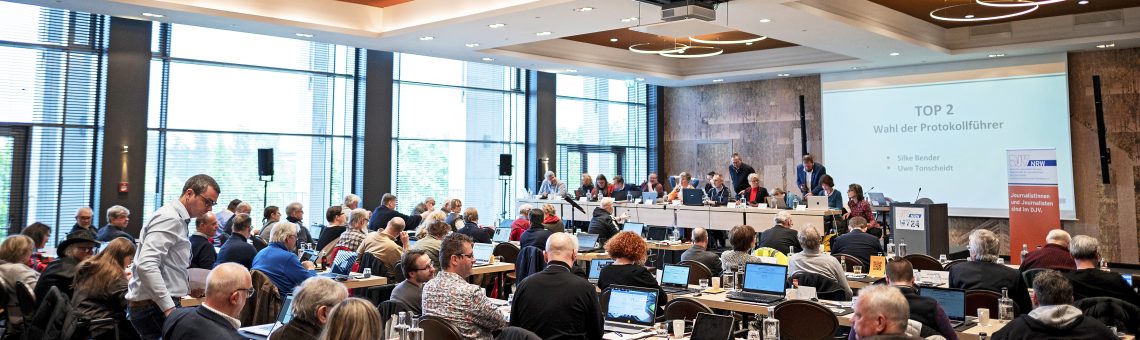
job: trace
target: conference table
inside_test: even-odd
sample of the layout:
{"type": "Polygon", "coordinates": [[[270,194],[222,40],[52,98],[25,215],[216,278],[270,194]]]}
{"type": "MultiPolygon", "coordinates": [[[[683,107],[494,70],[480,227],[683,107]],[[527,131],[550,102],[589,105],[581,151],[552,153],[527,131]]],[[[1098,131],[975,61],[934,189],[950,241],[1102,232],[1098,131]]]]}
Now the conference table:
{"type": "MultiPolygon", "coordinates": [[[[366,278],[351,278],[344,281],[340,281],[346,288],[351,289],[381,286],[387,284],[387,278],[380,276],[373,275],[373,276],[366,278]]],[[[181,307],[191,307],[199,305],[201,302],[201,298],[186,296],[181,298],[181,307]]],[[[513,264],[511,264],[512,270],[513,268],[513,264]]],[[[352,273],[356,275],[360,273],[352,273]]]]}
{"type": "MultiPolygon", "coordinates": [[[[810,225],[822,232],[825,220],[840,215],[842,211],[834,210],[797,209],[789,210],[756,207],[698,206],[689,206],[677,204],[640,204],[629,202],[614,202],[614,216],[629,215],[628,222],[642,223],[649,226],[690,228],[701,227],[711,230],[729,230],[736,225],[750,225],[759,233],[775,225],[775,215],[781,211],[788,211],[793,222],[793,229],[802,230],[810,225]]],[[[593,210],[601,205],[597,202],[574,201],[584,210],[579,212],[571,203],[561,199],[552,200],[546,199],[519,199],[517,205],[530,204],[536,209],[548,203],[553,206],[559,217],[565,221],[590,222],[593,210]]]]}

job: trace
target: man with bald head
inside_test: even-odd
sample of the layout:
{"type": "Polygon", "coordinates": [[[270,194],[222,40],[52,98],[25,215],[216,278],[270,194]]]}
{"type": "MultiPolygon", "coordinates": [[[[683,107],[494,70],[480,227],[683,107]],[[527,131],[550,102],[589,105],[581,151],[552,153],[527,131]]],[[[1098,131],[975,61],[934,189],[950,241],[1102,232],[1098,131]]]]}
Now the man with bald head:
{"type": "Polygon", "coordinates": [[[213,269],[214,264],[217,258],[217,252],[213,244],[210,239],[216,232],[218,228],[218,223],[215,214],[211,212],[207,212],[196,219],[196,230],[190,235],[191,251],[191,255],[189,268],[213,269]]]}
{"type": "Polygon", "coordinates": [[[872,285],[860,290],[857,302],[853,305],[854,313],[851,319],[852,331],[855,335],[855,339],[865,339],[874,337],[876,339],[923,339],[915,336],[906,335],[910,310],[907,300],[897,288],[885,285],[872,285]]]}
{"type": "Polygon", "coordinates": [[[708,251],[707,247],[709,240],[709,234],[704,228],[698,227],[693,230],[692,235],[693,244],[691,248],[682,252],[680,261],[694,261],[704,264],[711,272],[715,276],[720,275],[722,268],[719,256],[715,253],[708,251]]]}
{"type": "Polygon", "coordinates": [[[79,234],[82,234],[86,236],[90,236],[91,239],[97,239],[97,233],[96,229],[93,225],[93,210],[88,207],[82,207],[77,210],[75,218],[76,223],[66,237],[72,238],[79,234]]]}
{"type": "Polygon", "coordinates": [[[366,253],[370,253],[377,259],[383,262],[387,273],[375,273],[381,274],[391,280],[395,278],[395,266],[402,256],[409,248],[408,232],[404,231],[405,225],[404,219],[400,217],[393,217],[388,223],[384,230],[369,233],[361,243],[357,251],[361,256],[366,253]]]}
{"type": "Polygon", "coordinates": [[[206,294],[204,302],[196,308],[183,308],[175,310],[167,317],[163,327],[162,338],[167,340],[196,339],[229,340],[245,339],[236,330],[241,327],[238,319],[248,299],[254,292],[250,273],[244,266],[233,263],[225,263],[212,270],[207,277],[206,294]]]}
{"type": "Polygon", "coordinates": [[[578,247],[577,239],[568,233],[555,233],[547,239],[544,254],[548,266],[543,271],[530,275],[521,282],[516,292],[511,312],[510,325],[520,327],[532,331],[544,339],[567,334],[581,334],[586,339],[601,339],[603,331],[603,318],[598,303],[595,287],[585,279],[572,273],[571,266],[575,261],[578,247]]]}
{"type": "Polygon", "coordinates": [[[1072,239],[1069,233],[1061,229],[1054,229],[1048,233],[1045,240],[1047,244],[1041,248],[1027,254],[1019,267],[1019,272],[1024,272],[1031,269],[1041,268],[1065,271],[1071,271],[1076,270],[1074,258],[1069,249],[1072,239]]]}

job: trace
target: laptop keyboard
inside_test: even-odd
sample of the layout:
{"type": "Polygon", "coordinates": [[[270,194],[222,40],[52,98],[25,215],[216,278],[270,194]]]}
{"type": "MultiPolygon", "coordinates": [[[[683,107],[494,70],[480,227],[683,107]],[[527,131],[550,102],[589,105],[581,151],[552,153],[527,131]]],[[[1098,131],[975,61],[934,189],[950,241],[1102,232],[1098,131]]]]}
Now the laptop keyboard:
{"type": "Polygon", "coordinates": [[[738,291],[734,292],[731,292],[726,296],[730,299],[740,300],[752,302],[763,303],[770,303],[782,300],[784,298],[781,296],[749,292],[738,291]]]}
{"type": "Polygon", "coordinates": [[[631,333],[638,333],[648,328],[640,325],[634,325],[619,323],[610,322],[606,322],[604,326],[604,330],[608,332],[631,333]]]}

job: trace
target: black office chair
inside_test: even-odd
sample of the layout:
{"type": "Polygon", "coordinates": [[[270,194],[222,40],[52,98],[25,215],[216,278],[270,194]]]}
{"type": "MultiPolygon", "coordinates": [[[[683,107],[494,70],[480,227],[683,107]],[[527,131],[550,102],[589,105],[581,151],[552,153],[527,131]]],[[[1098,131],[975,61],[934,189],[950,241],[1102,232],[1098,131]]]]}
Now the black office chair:
{"type": "Polygon", "coordinates": [[[706,313],[713,314],[711,308],[696,300],[688,297],[680,297],[669,301],[665,308],[664,321],[681,319],[688,320],[695,320],[699,313],[706,313]]]}
{"type": "Polygon", "coordinates": [[[678,265],[686,266],[690,268],[688,280],[688,284],[693,285],[699,284],[699,280],[703,279],[711,281],[712,273],[708,267],[702,263],[690,260],[678,262],[678,265]]]}
{"type": "Polygon", "coordinates": [[[944,270],[943,265],[936,259],[930,256],[923,254],[910,254],[903,257],[908,260],[916,270],[925,270],[940,271],[944,270]]]}
{"type": "Polygon", "coordinates": [[[440,340],[462,340],[464,339],[459,330],[444,319],[437,316],[427,315],[420,318],[419,326],[424,330],[423,334],[425,339],[440,340]]]}
{"type": "Polygon", "coordinates": [[[834,257],[842,263],[845,262],[846,266],[844,269],[845,272],[852,272],[854,266],[861,266],[866,270],[870,269],[858,258],[851,255],[840,253],[832,253],[833,258],[834,257]]]}
{"type": "Polygon", "coordinates": [[[805,300],[788,300],[776,305],[771,315],[780,321],[780,332],[781,338],[794,339],[823,339],[832,337],[839,326],[838,318],[827,308],[817,303],[805,300]]]}
{"type": "Polygon", "coordinates": [[[1021,274],[1026,285],[1031,287],[1036,276],[1048,270],[1044,268],[1033,268],[1035,269],[1030,269],[1023,272],[1021,274]]]}

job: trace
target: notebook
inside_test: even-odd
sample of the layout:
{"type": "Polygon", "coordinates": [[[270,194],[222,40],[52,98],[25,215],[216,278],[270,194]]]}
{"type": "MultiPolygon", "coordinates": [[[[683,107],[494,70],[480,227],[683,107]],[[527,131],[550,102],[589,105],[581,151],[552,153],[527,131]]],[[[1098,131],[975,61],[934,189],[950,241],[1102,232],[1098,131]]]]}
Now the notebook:
{"type": "Polygon", "coordinates": [[[961,325],[966,321],[965,302],[965,291],[960,289],[929,287],[922,287],[920,290],[920,296],[929,297],[935,299],[943,309],[945,313],[950,320],[953,327],[957,327],[961,325]]]}
{"type": "Polygon", "coordinates": [[[643,235],[643,232],[645,225],[641,223],[628,222],[623,225],[623,231],[630,231],[638,235],[643,235]]]}
{"type": "Polygon", "coordinates": [[[667,292],[677,292],[688,291],[688,280],[690,269],[688,266],[679,265],[666,264],[663,269],[661,281],[661,288],[667,292]]]}
{"type": "Polygon", "coordinates": [[[787,267],[782,265],[762,263],[747,263],[745,267],[745,272],[743,290],[747,292],[751,292],[783,296],[785,293],[785,284],[787,267]]]}
{"type": "Polygon", "coordinates": [[[588,280],[592,283],[596,283],[600,275],[600,271],[615,261],[612,259],[593,259],[591,261],[588,276],[588,280]]]}
{"type": "Polygon", "coordinates": [[[475,262],[474,266],[482,266],[490,264],[491,259],[493,255],[494,245],[489,243],[473,243],[473,254],[475,262]]]}
{"type": "Polygon", "coordinates": [[[827,210],[827,196],[808,196],[808,209],[817,210],[827,210]]]}
{"type": "Polygon", "coordinates": [[[873,206],[886,206],[887,204],[886,198],[883,193],[878,193],[872,192],[867,194],[869,198],[869,200],[873,206]]]}
{"type": "Polygon", "coordinates": [[[693,327],[693,331],[690,340],[732,340],[732,328],[734,321],[733,317],[711,314],[702,312],[698,314],[693,327]]]}
{"type": "Polygon", "coordinates": [[[509,242],[510,232],[511,234],[511,228],[509,227],[504,228],[500,227],[495,229],[495,232],[492,241],[495,243],[502,243],[509,242]]]}
{"type": "Polygon", "coordinates": [[[651,204],[655,203],[657,198],[658,198],[657,192],[653,191],[649,191],[647,192],[643,192],[641,196],[642,198],[643,203],[650,204],[651,204]]]}
{"type": "Polygon", "coordinates": [[[770,196],[766,198],[766,202],[769,208],[782,209],[789,209],[789,208],[785,200],[779,199],[775,197],[770,196]]]}
{"type": "Polygon", "coordinates": [[[578,242],[579,248],[579,252],[587,252],[594,251],[597,247],[598,234],[580,233],[576,234],[578,242]]]}
{"type": "Polygon", "coordinates": [[[636,333],[653,326],[657,303],[658,289],[613,285],[609,287],[610,293],[605,317],[604,330],[608,332],[631,333],[636,333]]]}
{"type": "Polygon", "coordinates": [[[294,297],[293,293],[286,296],[276,322],[275,323],[252,326],[239,329],[239,331],[262,336],[267,337],[276,329],[288,323],[291,319],[293,315],[292,310],[292,306],[294,297]]]}
{"type": "Polygon", "coordinates": [[[699,189],[682,189],[682,204],[688,206],[702,206],[703,204],[702,200],[704,195],[703,191],[699,189]]]}

